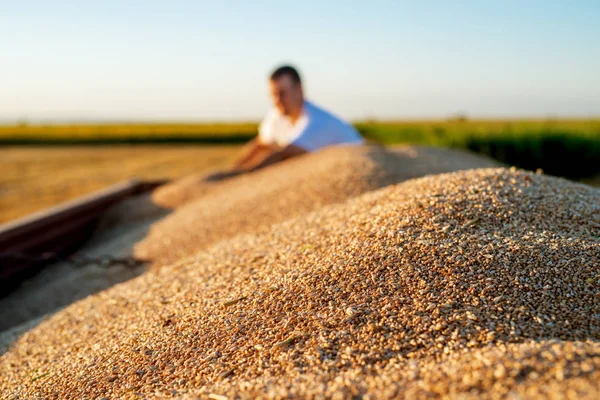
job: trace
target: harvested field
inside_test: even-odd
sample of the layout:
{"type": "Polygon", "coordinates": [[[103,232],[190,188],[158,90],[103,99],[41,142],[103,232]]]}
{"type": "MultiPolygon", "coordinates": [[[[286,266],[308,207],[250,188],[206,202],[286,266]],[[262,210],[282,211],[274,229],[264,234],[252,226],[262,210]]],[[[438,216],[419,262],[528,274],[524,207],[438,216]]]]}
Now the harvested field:
{"type": "Polygon", "coordinates": [[[0,148],[0,224],[29,214],[91,193],[116,183],[133,178],[146,179],[174,179],[201,171],[225,167],[239,152],[240,146],[165,146],[161,147],[143,146],[78,146],[54,147],[16,146],[0,148]]]}
{"type": "Polygon", "coordinates": [[[384,188],[282,223],[258,235],[242,235],[220,243],[169,268],[157,269],[72,305],[22,336],[2,358],[0,390],[15,398],[94,398],[175,397],[213,394],[244,397],[321,396],[355,397],[366,393],[378,398],[423,395],[463,398],[534,397],[538,394],[595,399],[600,391],[600,297],[598,264],[600,260],[600,190],[556,178],[505,169],[486,169],[431,176],[384,188]]]}
{"type": "Polygon", "coordinates": [[[285,163],[219,183],[203,183],[200,175],[179,181],[157,190],[152,199],[160,205],[174,207],[188,200],[185,205],[153,226],[148,236],[135,247],[136,256],[164,264],[194,253],[216,242],[241,233],[251,233],[266,229],[273,224],[329,204],[337,203],[371,190],[420,176],[466,169],[499,166],[495,161],[463,151],[422,147],[398,146],[391,149],[361,146],[333,148],[287,161],[285,163]]]}

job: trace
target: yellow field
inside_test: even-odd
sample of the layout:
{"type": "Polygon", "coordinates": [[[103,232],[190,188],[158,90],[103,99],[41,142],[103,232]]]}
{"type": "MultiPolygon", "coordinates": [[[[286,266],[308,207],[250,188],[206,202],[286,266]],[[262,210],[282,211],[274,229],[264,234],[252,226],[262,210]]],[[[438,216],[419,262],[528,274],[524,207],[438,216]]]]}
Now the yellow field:
{"type": "Polygon", "coordinates": [[[258,123],[196,123],[192,124],[178,123],[150,123],[146,124],[128,123],[108,123],[106,124],[34,124],[0,125],[0,140],[4,141],[16,138],[37,141],[67,140],[80,141],[90,140],[95,141],[110,140],[115,141],[131,139],[151,141],[175,139],[222,138],[226,139],[233,136],[251,136],[256,134],[258,127],[258,123]]]}
{"type": "Polygon", "coordinates": [[[106,187],[112,184],[135,177],[150,179],[173,178],[179,177],[203,170],[226,167],[240,150],[239,146],[94,146],[46,147],[0,147],[0,223],[8,221],[106,187]]]}
{"type": "MultiPolygon", "coordinates": [[[[184,140],[199,139],[210,137],[217,140],[221,137],[226,141],[230,138],[256,135],[258,126],[257,122],[244,122],[242,123],[117,123],[95,124],[24,124],[0,125],[0,141],[7,142],[12,139],[39,141],[66,140],[81,141],[90,140],[95,141],[110,140],[114,141],[132,139],[154,141],[184,140]]],[[[577,132],[598,132],[600,128],[600,119],[535,119],[509,120],[497,119],[465,120],[458,119],[382,121],[372,121],[356,122],[358,129],[377,135],[379,131],[418,129],[424,133],[432,129],[443,129],[449,133],[460,135],[463,132],[476,132],[482,134],[508,129],[512,131],[542,131],[550,129],[577,132]]]]}

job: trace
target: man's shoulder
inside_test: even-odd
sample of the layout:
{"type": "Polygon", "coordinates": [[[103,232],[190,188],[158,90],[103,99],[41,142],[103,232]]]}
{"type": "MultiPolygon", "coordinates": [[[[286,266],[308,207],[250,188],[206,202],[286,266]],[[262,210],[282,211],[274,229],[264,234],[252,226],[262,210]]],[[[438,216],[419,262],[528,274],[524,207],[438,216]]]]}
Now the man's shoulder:
{"type": "Polygon", "coordinates": [[[277,121],[280,117],[280,115],[274,107],[268,109],[262,121],[264,123],[270,123],[274,121],[277,121]]]}
{"type": "Polygon", "coordinates": [[[285,127],[285,121],[283,116],[274,108],[270,108],[266,113],[264,117],[259,126],[259,131],[272,131],[276,134],[281,130],[284,125],[285,127]]]}
{"type": "Polygon", "coordinates": [[[341,118],[311,103],[307,102],[306,107],[306,112],[308,119],[304,133],[311,136],[320,136],[322,139],[327,138],[333,141],[350,142],[361,141],[360,135],[352,125],[341,118]]]}
{"type": "Polygon", "coordinates": [[[314,121],[326,121],[330,122],[332,121],[341,123],[345,125],[345,121],[341,118],[335,115],[329,111],[309,101],[305,101],[305,107],[306,113],[309,118],[309,120],[314,121]]]}
{"type": "Polygon", "coordinates": [[[332,114],[330,113],[323,108],[307,100],[304,103],[304,110],[307,115],[311,117],[313,116],[330,115],[332,114]]]}

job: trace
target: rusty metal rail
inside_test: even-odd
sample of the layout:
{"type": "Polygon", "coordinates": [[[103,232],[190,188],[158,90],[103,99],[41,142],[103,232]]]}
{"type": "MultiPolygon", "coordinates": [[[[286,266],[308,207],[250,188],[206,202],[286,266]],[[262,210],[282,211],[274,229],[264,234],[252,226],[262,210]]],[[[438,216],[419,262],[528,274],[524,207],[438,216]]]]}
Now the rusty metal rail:
{"type": "Polygon", "coordinates": [[[45,261],[44,253],[65,256],[77,249],[91,236],[97,223],[102,215],[108,208],[129,197],[146,192],[166,183],[166,180],[154,181],[131,180],[127,182],[121,183],[95,193],[31,215],[6,224],[0,225],[0,254],[26,254],[34,257],[0,257],[0,297],[13,289],[23,280],[39,271],[46,264],[57,257],[50,257],[45,261]]]}

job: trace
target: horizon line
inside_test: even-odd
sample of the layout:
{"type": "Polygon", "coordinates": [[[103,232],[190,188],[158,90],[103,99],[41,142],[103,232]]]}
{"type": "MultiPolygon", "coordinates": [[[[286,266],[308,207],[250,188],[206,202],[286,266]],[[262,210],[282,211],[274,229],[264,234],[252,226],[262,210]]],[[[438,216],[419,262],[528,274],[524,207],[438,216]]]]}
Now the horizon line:
{"type": "MultiPolygon", "coordinates": [[[[6,118],[0,119],[0,125],[4,126],[31,125],[82,125],[93,124],[102,125],[125,124],[203,124],[207,125],[214,124],[259,124],[262,118],[254,119],[237,118],[223,119],[201,119],[183,118],[178,119],[166,118],[108,118],[37,118],[33,119],[19,118],[10,119],[6,118]]],[[[436,122],[445,121],[450,122],[467,121],[529,121],[533,122],[572,121],[600,121],[600,114],[585,116],[578,115],[574,116],[544,115],[517,116],[513,115],[497,116],[471,115],[458,113],[450,116],[423,116],[369,117],[345,119],[351,123],[378,123],[401,122],[436,122]]]]}

